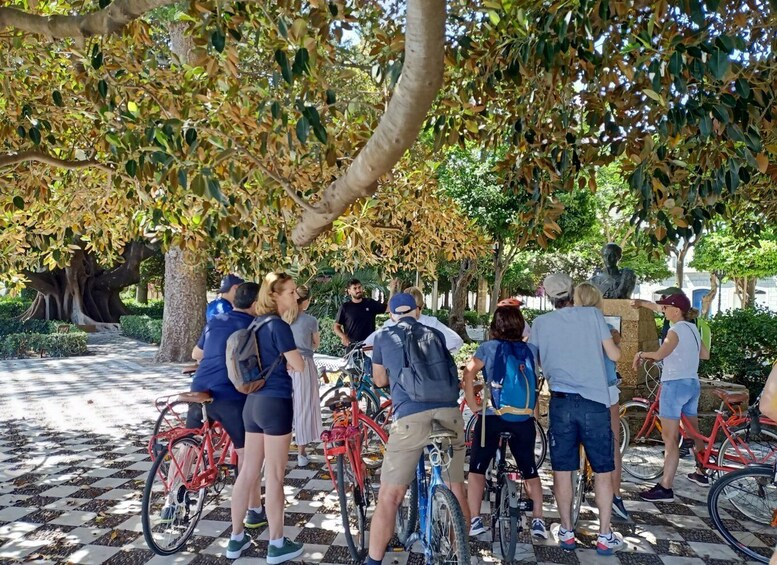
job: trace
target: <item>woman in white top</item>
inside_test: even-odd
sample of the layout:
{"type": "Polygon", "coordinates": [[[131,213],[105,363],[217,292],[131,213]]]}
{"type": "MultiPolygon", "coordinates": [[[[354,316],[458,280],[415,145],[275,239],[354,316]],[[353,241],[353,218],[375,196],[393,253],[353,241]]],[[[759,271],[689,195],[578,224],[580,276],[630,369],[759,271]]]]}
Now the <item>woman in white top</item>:
{"type": "MultiPolygon", "coordinates": [[[[658,361],[663,360],[659,415],[661,422],[665,453],[664,470],[662,480],[652,488],[639,494],[643,500],[657,502],[674,502],[673,481],[679,462],[679,427],[681,415],[685,415],[690,424],[698,431],[698,408],[700,389],[698,373],[699,359],[709,359],[709,354],[693,321],[698,314],[684,293],[680,292],[669,295],[657,302],[671,326],[661,347],[655,352],[637,352],[632,363],[636,370],[644,359],[658,361]]],[[[709,486],[709,480],[700,468],[687,477],[701,486],[709,486]]],[[[643,301],[634,300],[632,307],[647,306],[643,301]]],[[[696,451],[703,449],[703,442],[696,440],[696,451]]]]}

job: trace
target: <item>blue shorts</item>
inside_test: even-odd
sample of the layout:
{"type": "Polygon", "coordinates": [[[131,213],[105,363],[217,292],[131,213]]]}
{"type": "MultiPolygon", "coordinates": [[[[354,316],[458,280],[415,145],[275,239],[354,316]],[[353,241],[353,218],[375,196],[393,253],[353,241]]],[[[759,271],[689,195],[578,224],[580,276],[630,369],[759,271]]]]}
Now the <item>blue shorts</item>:
{"type": "Polygon", "coordinates": [[[692,417],[697,416],[700,393],[700,382],[698,378],[687,378],[685,379],[671,380],[662,382],[659,403],[659,417],[664,418],[679,420],[682,414],[692,417]]]}
{"type": "Polygon", "coordinates": [[[585,448],[586,456],[595,473],[606,473],[614,471],[614,442],[610,417],[610,406],[583,398],[578,394],[552,392],[550,401],[549,428],[548,436],[550,449],[551,464],[553,471],[575,471],[580,469],[580,444],[585,448]]]}
{"type": "MultiPolygon", "coordinates": [[[[243,422],[243,411],[246,400],[245,395],[240,398],[226,398],[216,399],[206,405],[207,413],[210,421],[219,421],[230,437],[236,449],[243,449],[245,442],[245,430],[243,422]]],[[[202,425],[202,413],[200,405],[195,403],[190,403],[187,415],[186,428],[200,428],[202,425]]]]}

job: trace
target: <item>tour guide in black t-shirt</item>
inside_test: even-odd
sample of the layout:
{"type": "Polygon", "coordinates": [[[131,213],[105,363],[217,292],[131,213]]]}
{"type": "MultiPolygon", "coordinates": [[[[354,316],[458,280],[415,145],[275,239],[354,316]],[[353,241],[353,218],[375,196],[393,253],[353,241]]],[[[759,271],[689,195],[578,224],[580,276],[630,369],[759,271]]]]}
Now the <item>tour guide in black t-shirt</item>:
{"type": "Polygon", "coordinates": [[[348,346],[353,342],[359,342],[364,340],[374,331],[376,326],[375,322],[376,316],[387,311],[387,305],[378,301],[364,297],[364,292],[361,282],[357,279],[353,279],[348,283],[347,292],[351,299],[340,307],[333,328],[344,346],[348,346]]]}

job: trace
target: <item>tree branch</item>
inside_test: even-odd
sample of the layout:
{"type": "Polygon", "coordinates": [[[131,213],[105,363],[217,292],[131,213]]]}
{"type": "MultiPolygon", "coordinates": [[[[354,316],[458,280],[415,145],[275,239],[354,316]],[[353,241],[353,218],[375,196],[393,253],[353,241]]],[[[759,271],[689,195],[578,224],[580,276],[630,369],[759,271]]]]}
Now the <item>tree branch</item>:
{"type": "Polygon", "coordinates": [[[112,174],[116,172],[109,166],[94,160],[64,160],[41,152],[33,151],[22,151],[22,152],[0,155],[0,169],[4,167],[9,166],[28,161],[33,161],[68,170],[73,170],[90,167],[99,169],[112,174]]]}
{"type": "Polygon", "coordinates": [[[387,109],[374,133],[344,175],[328,186],[323,192],[320,202],[311,209],[304,210],[297,225],[293,230],[292,239],[296,245],[307,245],[323,232],[357,199],[371,196],[376,191],[378,178],[390,171],[416,139],[428,112],[442,84],[443,76],[444,38],[446,11],[446,0],[408,0],[407,5],[405,56],[403,71],[387,109]]]}
{"type": "Polygon", "coordinates": [[[116,0],[105,8],[89,14],[83,15],[66,16],[62,15],[44,16],[28,13],[14,8],[0,7],[0,28],[7,26],[30,33],[41,35],[56,39],[63,39],[67,38],[82,39],[93,36],[110,35],[118,32],[132,21],[147,12],[159,7],[174,4],[177,0],[116,0]]]}

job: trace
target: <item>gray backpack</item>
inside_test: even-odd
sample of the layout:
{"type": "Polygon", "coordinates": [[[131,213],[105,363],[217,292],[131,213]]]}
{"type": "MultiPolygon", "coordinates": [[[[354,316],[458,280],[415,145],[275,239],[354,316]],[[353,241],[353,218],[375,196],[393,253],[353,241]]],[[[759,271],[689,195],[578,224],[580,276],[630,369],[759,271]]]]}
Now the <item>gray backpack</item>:
{"type": "Polygon", "coordinates": [[[226,345],[226,363],[228,376],[235,389],[244,394],[250,394],[261,389],[265,385],[267,377],[277,366],[283,356],[281,355],[266,369],[262,369],[257,333],[259,329],[272,319],[278,318],[275,314],[256,318],[247,328],[234,331],[228,339],[226,345]]]}
{"type": "Polygon", "coordinates": [[[446,347],[444,339],[438,331],[421,323],[410,324],[401,320],[396,326],[402,334],[403,342],[403,366],[395,382],[408,396],[414,402],[446,402],[457,403],[460,391],[458,372],[452,356],[446,347]]]}

